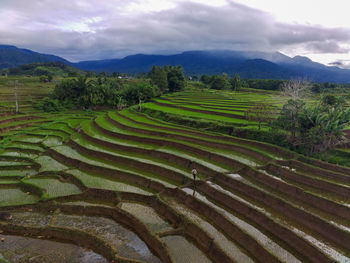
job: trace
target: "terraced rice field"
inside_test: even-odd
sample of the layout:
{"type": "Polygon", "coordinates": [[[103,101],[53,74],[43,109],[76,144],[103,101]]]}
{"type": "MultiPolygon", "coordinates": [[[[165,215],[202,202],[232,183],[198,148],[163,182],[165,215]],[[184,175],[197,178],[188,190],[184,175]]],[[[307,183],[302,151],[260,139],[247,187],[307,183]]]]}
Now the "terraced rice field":
{"type": "MultiPolygon", "coordinates": [[[[277,147],[254,141],[202,131],[160,121],[132,109],[126,109],[120,112],[112,111],[89,113],[53,115],[36,114],[46,120],[16,131],[4,131],[0,159],[0,210],[9,214],[0,213],[0,238],[5,238],[0,244],[0,263],[2,257],[12,262],[29,262],[30,258],[38,262],[224,262],[350,262],[350,169],[302,157],[277,147]],[[190,172],[194,168],[198,169],[198,177],[195,183],[190,172]]],[[[177,97],[161,99],[144,107],[160,107],[159,103],[187,101],[180,104],[188,111],[211,118],[211,114],[198,112],[204,108],[214,112],[213,116],[250,126],[247,120],[219,115],[224,113],[241,116],[241,110],[249,106],[243,98],[239,106],[233,106],[232,100],[208,95],[198,107],[199,99],[193,98],[190,105],[188,93],[187,98],[177,97]]],[[[169,108],[180,109],[170,106],[163,106],[169,108]]]]}
{"type": "Polygon", "coordinates": [[[257,123],[254,119],[254,106],[261,103],[271,105],[271,111],[277,113],[286,99],[276,94],[248,92],[225,92],[204,91],[200,93],[197,91],[187,91],[176,94],[171,94],[158,99],[151,103],[147,103],[142,107],[149,113],[153,115],[153,113],[165,113],[169,115],[181,116],[191,120],[198,120],[206,122],[215,122],[228,125],[242,127],[257,127],[257,123]],[[251,118],[248,120],[246,114],[249,112],[251,118]]]}

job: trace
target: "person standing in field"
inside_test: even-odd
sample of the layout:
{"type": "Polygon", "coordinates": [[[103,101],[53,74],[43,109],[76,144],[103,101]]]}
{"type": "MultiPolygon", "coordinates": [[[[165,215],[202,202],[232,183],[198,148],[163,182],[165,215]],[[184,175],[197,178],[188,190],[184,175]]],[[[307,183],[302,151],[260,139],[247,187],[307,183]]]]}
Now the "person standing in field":
{"type": "Polygon", "coordinates": [[[193,167],[192,172],[194,182],[194,186],[196,182],[197,171],[195,167],[194,169],[193,167]]]}

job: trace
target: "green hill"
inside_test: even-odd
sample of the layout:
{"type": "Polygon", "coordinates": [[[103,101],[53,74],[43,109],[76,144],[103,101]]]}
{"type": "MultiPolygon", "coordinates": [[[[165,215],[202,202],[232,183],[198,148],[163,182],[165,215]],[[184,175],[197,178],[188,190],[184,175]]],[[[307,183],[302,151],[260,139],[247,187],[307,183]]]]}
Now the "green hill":
{"type": "Polygon", "coordinates": [[[62,62],[48,62],[46,63],[37,63],[27,64],[21,65],[15,68],[12,68],[3,70],[4,74],[6,72],[10,75],[15,75],[38,76],[46,75],[59,76],[75,76],[84,72],[80,70],[66,64],[62,62]]]}
{"type": "Polygon", "coordinates": [[[36,63],[53,62],[57,62],[57,61],[61,62],[68,63],[68,61],[60,57],[52,55],[38,53],[27,49],[18,48],[14,46],[8,45],[0,45],[0,69],[16,67],[23,64],[36,63]]]}

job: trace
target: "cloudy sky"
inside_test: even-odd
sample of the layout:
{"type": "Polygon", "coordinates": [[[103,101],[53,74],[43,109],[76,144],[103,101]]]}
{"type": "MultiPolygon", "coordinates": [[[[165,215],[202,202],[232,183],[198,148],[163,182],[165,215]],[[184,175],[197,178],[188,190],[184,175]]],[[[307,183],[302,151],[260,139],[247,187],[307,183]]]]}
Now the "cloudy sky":
{"type": "Polygon", "coordinates": [[[225,49],[238,50],[279,51],[290,56],[303,55],[322,63],[332,63],[349,67],[350,63],[350,20],[348,12],[350,4],[348,0],[210,0],[79,0],[0,0],[0,44],[10,44],[44,53],[52,53],[73,61],[122,57],[130,54],[143,53],[171,54],[187,50],[225,49]]]}

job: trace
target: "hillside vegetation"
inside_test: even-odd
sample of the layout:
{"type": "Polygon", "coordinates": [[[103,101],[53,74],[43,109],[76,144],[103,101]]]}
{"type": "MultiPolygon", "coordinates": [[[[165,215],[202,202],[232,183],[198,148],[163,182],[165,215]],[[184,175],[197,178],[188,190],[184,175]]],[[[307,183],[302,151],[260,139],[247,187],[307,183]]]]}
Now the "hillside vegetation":
{"type": "Polygon", "coordinates": [[[20,66],[3,70],[3,74],[14,75],[22,76],[20,75],[29,76],[49,76],[47,75],[65,77],[71,76],[75,76],[83,74],[84,72],[80,70],[66,64],[62,62],[47,62],[45,63],[36,63],[20,65],[20,66]]]}
{"type": "MultiPolygon", "coordinates": [[[[344,262],[350,261],[350,168],[320,161],[269,143],[254,140],[254,136],[270,132],[266,120],[259,129],[256,104],[267,103],[276,117],[289,99],[278,92],[243,89],[239,90],[212,90],[197,82],[188,82],[184,90],[163,94],[145,103],[138,85],[155,85],[150,79],[121,80],[121,87],[107,87],[120,95],[131,86],[137,96],[133,106],[120,108],[113,106],[98,109],[91,99],[86,100],[90,105],[77,104],[72,108],[63,108],[56,112],[46,112],[33,108],[43,97],[50,96],[64,87],[74,87],[69,98],[75,103],[82,103],[79,88],[85,91],[101,91],[117,79],[94,79],[89,87],[85,77],[61,80],[58,84],[40,82],[38,77],[0,77],[0,95],[8,97],[0,109],[0,223],[2,241],[0,248],[1,257],[11,261],[16,257],[16,248],[20,246],[23,261],[35,257],[43,262],[63,262],[68,258],[80,263],[82,258],[92,259],[96,262],[191,262],[195,263],[210,262],[224,263],[237,262],[344,262]],[[13,84],[17,79],[19,113],[14,113],[13,84]],[[198,173],[195,182],[191,171],[195,168],[198,173]],[[253,115],[255,119],[247,118],[246,111],[253,115]]],[[[317,94],[305,101],[310,105],[320,99],[317,94]]],[[[160,73],[167,81],[175,75],[160,73]]]]}
{"type": "Polygon", "coordinates": [[[11,68],[16,67],[23,64],[37,63],[56,62],[63,62],[67,63],[68,61],[60,57],[52,55],[43,54],[26,49],[21,49],[14,46],[8,45],[0,45],[0,69],[7,68],[11,68]]]}

